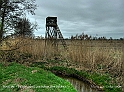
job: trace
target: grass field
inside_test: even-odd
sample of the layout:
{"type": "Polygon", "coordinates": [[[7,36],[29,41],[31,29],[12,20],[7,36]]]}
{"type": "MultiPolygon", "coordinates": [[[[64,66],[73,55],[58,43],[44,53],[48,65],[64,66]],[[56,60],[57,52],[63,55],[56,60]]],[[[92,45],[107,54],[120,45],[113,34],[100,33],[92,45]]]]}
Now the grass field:
{"type": "Polygon", "coordinates": [[[69,82],[66,81],[56,76],[50,72],[44,70],[39,68],[33,67],[27,67],[16,63],[12,63],[7,66],[4,66],[4,64],[0,63],[0,92],[76,92],[76,91],[69,82]]]}
{"type": "MultiPolygon", "coordinates": [[[[45,62],[48,60],[63,60],[67,61],[67,64],[68,68],[73,68],[77,70],[82,70],[94,72],[102,74],[108,73],[109,74],[116,80],[112,82],[116,82],[119,86],[121,86],[124,91],[124,85],[123,81],[124,75],[124,52],[124,40],[83,40],[65,40],[67,44],[68,50],[65,50],[61,44],[61,42],[60,41],[58,47],[55,47],[50,44],[45,45],[45,40],[42,39],[18,38],[16,40],[14,39],[9,40],[4,42],[5,45],[0,48],[5,50],[9,48],[10,49],[15,49],[15,48],[17,49],[13,51],[15,52],[16,51],[23,53],[25,53],[24,56],[26,58],[24,62],[29,60],[32,62],[42,61],[45,62]],[[32,56],[31,61],[29,58],[30,54],[32,56]],[[5,44],[8,43],[9,43],[9,47],[5,44]]],[[[16,54],[12,54],[15,56],[13,57],[18,57],[18,55],[20,55],[22,57],[24,55],[16,54]]],[[[3,59],[6,59],[6,57],[4,54],[5,58],[3,59]]],[[[20,59],[22,60],[24,59],[20,59]]]]}

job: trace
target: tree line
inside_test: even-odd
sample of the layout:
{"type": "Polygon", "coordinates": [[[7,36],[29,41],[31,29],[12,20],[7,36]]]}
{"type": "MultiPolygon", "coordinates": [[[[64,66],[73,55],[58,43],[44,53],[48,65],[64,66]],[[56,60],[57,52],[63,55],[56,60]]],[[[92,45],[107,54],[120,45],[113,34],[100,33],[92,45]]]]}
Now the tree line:
{"type": "Polygon", "coordinates": [[[79,40],[124,40],[124,38],[117,39],[113,39],[111,36],[109,39],[104,36],[100,37],[95,37],[97,36],[93,37],[90,35],[82,33],[83,34],[78,35],[77,33],[75,36],[73,35],[69,38],[72,40],[77,39],[77,40],[81,39],[79,40]]]}

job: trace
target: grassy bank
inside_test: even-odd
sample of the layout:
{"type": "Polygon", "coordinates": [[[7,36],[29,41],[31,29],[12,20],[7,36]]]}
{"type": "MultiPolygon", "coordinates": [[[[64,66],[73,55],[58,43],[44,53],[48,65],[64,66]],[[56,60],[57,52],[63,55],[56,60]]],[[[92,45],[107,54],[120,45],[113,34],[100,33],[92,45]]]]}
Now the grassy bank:
{"type": "Polygon", "coordinates": [[[114,79],[113,80],[109,74],[104,74],[102,75],[98,73],[90,73],[89,71],[89,73],[85,71],[78,71],[72,68],[58,67],[54,66],[56,67],[53,67],[49,68],[49,70],[56,74],[60,74],[66,76],[74,77],[83,81],[90,85],[92,88],[96,88],[96,89],[105,91],[106,92],[121,92],[120,86],[119,86],[115,83],[113,84],[112,82],[114,79]]]}
{"type": "Polygon", "coordinates": [[[12,63],[6,66],[0,63],[0,92],[18,92],[16,91],[21,92],[76,92],[74,88],[67,82],[51,73],[51,72],[46,71],[40,68],[32,67],[26,67],[22,65],[14,63],[12,63]]]}
{"type": "Polygon", "coordinates": [[[45,67],[43,63],[35,63],[31,65],[34,66],[35,66],[48,70],[57,75],[72,77],[76,78],[80,80],[81,80],[87,84],[92,88],[93,88],[104,91],[105,92],[121,92],[121,86],[118,86],[116,82],[115,83],[115,79],[111,77],[108,73],[104,74],[97,73],[93,72],[81,71],[76,70],[73,68],[68,68],[60,66],[46,67],[45,67]]]}

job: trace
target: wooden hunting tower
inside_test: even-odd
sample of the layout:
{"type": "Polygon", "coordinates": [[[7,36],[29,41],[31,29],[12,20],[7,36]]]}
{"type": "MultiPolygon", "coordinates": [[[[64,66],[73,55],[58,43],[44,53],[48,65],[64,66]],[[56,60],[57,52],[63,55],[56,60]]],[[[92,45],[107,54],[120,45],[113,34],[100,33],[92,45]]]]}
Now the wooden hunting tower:
{"type": "Polygon", "coordinates": [[[46,27],[57,27],[57,17],[47,17],[46,20],[46,27]]]}
{"type": "Polygon", "coordinates": [[[61,32],[57,24],[57,17],[47,17],[46,20],[46,28],[45,39],[45,43],[48,43],[48,41],[52,43],[52,45],[57,46],[58,46],[58,41],[61,40],[62,44],[64,47],[65,48],[66,48],[66,44],[63,37],[61,32]]]}

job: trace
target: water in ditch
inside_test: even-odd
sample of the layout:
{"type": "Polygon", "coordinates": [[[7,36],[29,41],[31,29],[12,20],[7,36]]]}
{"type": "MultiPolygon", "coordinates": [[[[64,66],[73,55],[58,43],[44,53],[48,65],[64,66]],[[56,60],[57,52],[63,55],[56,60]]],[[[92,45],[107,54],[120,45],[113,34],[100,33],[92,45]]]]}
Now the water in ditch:
{"type": "Polygon", "coordinates": [[[95,89],[92,88],[85,83],[84,83],[81,81],[77,79],[70,77],[60,77],[70,82],[72,85],[77,91],[78,92],[102,92],[100,91],[99,91],[95,89]]]}

